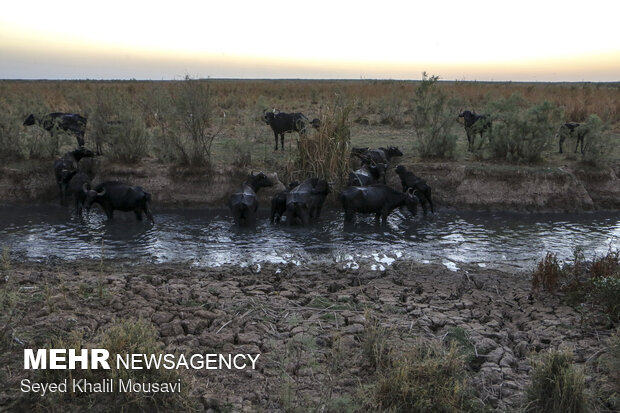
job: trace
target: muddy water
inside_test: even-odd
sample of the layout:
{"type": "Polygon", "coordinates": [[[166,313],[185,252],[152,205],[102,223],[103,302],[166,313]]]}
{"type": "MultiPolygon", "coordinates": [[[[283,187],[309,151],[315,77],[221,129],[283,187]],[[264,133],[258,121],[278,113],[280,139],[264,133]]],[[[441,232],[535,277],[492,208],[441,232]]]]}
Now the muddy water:
{"type": "Polygon", "coordinates": [[[136,221],[133,214],[118,213],[113,222],[108,222],[100,211],[94,210],[88,218],[77,218],[67,209],[52,205],[27,207],[0,207],[0,247],[8,247],[14,257],[33,261],[95,259],[127,259],[137,262],[188,262],[202,266],[214,266],[226,264],[252,265],[256,267],[263,262],[300,263],[319,261],[341,262],[347,266],[369,265],[380,270],[398,259],[412,259],[422,262],[439,262],[454,270],[464,263],[473,263],[483,266],[513,266],[517,268],[529,268],[548,251],[556,252],[561,258],[570,258],[575,247],[583,247],[587,257],[620,247],[620,218],[617,213],[549,214],[512,214],[448,211],[441,211],[432,216],[411,218],[398,211],[391,216],[386,228],[376,226],[371,216],[359,218],[353,228],[343,228],[343,213],[337,210],[325,211],[318,225],[308,229],[268,224],[268,211],[262,211],[256,230],[236,229],[227,210],[193,210],[177,209],[156,211],[156,225],[136,221]]]}

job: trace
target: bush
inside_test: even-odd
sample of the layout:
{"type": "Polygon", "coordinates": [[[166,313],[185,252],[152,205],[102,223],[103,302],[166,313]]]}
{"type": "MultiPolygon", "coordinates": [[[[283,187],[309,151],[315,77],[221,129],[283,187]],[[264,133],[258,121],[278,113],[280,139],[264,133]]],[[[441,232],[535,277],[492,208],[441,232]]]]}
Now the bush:
{"type": "Polygon", "coordinates": [[[211,147],[214,140],[222,130],[223,117],[219,125],[215,125],[216,121],[215,114],[216,102],[208,81],[204,81],[193,79],[187,76],[172,96],[172,103],[173,107],[172,118],[168,120],[167,135],[163,136],[167,143],[167,147],[173,150],[171,154],[174,160],[183,165],[198,166],[210,166],[211,160],[211,147]]]}
{"type": "Polygon", "coordinates": [[[547,101],[528,107],[527,101],[518,94],[514,94],[508,98],[504,98],[488,103],[486,110],[492,115],[493,128],[489,142],[489,147],[493,158],[505,160],[512,162],[534,162],[542,159],[542,153],[551,148],[553,137],[556,131],[556,125],[561,122],[562,112],[559,107],[547,101]]]}
{"type": "Polygon", "coordinates": [[[526,391],[527,401],[525,412],[556,413],[577,413],[586,411],[585,382],[584,375],[573,366],[571,353],[564,351],[553,351],[546,354],[539,360],[533,360],[533,366],[532,381],[526,391]]]}
{"type": "Polygon", "coordinates": [[[616,140],[606,131],[607,127],[603,121],[596,115],[592,114],[587,118],[586,122],[580,125],[580,128],[587,128],[587,133],[584,138],[584,142],[582,158],[582,162],[595,166],[602,166],[606,165],[610,162],[612,151],[616,144],[616,140]]]}
{"type": "Polygon", "coordinates": [[[416,145],[421,158],[453,158],[456,147],[457,136],[451,133],[451,129],[454,123],[454,115],[457,105],[455,100],[440,90],[437,86],[438,76],[428,76],[425,71],[420,86],[416,89],[412,104],[412,120],[415,135],[417,139],[416,145]]]}
{"type": "Polygon", "coordinates": [[[147,155],[149,141],[146,128],[141,111],[130,99],[128,95],[120,90],[104,86],[97,90],[95,102],[89,122],[89,135],[97,147],[109,155],[113,159],[128,162],[135,162],[147,155]],[[106,150],[102,150],[105,144],[106,150]]]}
{"type": "Polygon", "coordinates": [[[54,157],[58,154],[61,144],[70,142],[75,144],[75,139],[71,134],[70,141],[67,133],[59,133],[53,139],[48,132],[37,126],[25,128],[21,125],[28,114],[33,113],[38,116],[49,113],[49,109],[37,96],[8,94],[4,96],[0,90],[0,104],[4,108],[0,113],[0,160],[47,159],[54,157]]]}
{"type": "Polygon", "coordinates": [[[548,292],[555,292],[558,287],[559,280],[563,276],[562,269],[559,264],[556,255],[549,252],[547,252],[545,258],[538,263],[537,268],[532,275],[532,289],[537,290],[540,288],[548,292]]]}

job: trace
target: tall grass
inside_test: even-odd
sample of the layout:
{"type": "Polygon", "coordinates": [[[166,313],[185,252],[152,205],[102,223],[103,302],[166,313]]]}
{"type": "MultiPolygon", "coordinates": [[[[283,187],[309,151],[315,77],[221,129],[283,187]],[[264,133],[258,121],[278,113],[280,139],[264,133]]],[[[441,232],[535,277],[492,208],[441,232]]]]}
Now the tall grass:
{"type": "Polygon", "coordinates": [[[571,353],[564,351],[553,351],[543,355],[539,360],[534,360],[533,364],[532,381],[526,391],[527,399],[526,412],[531,413],[578,413],[587,411],[584,375],[573,366],[571,353]]]}
{"type": "Polygon", "coordinates": [[[484,406],[474,395],[469,382],[464,358],[455,344],[448,347],[443,346],[440,342],[421,342],[410,348],[401,355],[393,358],[389,368],[385,369],[380,373],[376,383],[370,390],[366,402],[366,411],[413,412],[479,412],[484,411],[484,406]]]}
{"type": "Polygon", "coordinates": [[[340,187],[344,185],[344,181],[349,171],[350,145],[350,123],[349,118],[352,106],[341,99],[337,99],[332,103],[325,107],[320,117],[321,123],[317,131],[307,131],[305,136],[301,136],[298,142],[298,154],[292,178],[302,178],[311,176],[318,177],[334,182],[340,187]]]}

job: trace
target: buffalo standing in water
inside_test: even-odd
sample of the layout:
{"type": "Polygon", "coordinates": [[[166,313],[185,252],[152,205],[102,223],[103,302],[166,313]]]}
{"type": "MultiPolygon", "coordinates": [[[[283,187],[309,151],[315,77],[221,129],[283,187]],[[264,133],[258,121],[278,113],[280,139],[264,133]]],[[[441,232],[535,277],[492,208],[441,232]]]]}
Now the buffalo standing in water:
{"type": "Polygon", "coordinates": [[[256,214],[258,207],[258,200],[256,195],[260,188],[265,187],[270,187],[274,183],[263,173],[261,172],[255,175],[252,173],[249,179],[243,185],[240,191],[232,194],[229,202],[229,206],[233,215],[233,219],[238,226],[254,226],[256,223],[256,214]]]}
{"type": "Polygon", "coordinates": [[[53,167],[56,180],[60,193],[60,202],[62,206],[66,205],[66,197],[68,190],[69,183],[72,178],[78,171],[78,166],[81,159],[85,157],[93,157],[95,154],[91,151],[82,147],[66,153],[60,158],[54,161],[53,167]]]}
{"type": "Polygon", "coordinates": [[[356,212],[363,213],[374,213],[376,220],[381,219],[382,225],[386,225],[388,215],[396,208],[404,206],[414,215],[416,214],[418,201],[412,188],[406,192],[401,192],[382,184],[376,184],[371,186],[361,187],[348,187],[339,195],[345,212],[345,224],[352,223],[356,212]]]}
{"type": "Polygon", "coordinates": [[[434,208],[431,197],[431,187],[421,178],[417,176],[412,172],[407,170],[406,166],[400,165],[396,167],[396,172],[400,178],[403,192],[407,191],[412,188],[421,203],[425,216],[427,212],[427,202],[430,206],[431,212],[434,212],[434,208]]]}
{"type": "Polygon", "coordinates": [[[329,183],[322,179],[314,178],[310,178],[295,188],[290,190],[286,196],[286,209],[284,217],[288,225],[292,225],[296,223],[301,223],[301,225],[306,226],[310,224],[311,219],[318,219],[324,202],[329,192],[329,183]]]}
{"type": "Polygon", "coordinates": [[[83,189],[85,197],[84,203],[84,207],[88,212],[94,203],[98,203],[104,210],[109,220],[113,218],[114,210],[125,211],[133,211],[138,220],[142,220],[142,211],[154,224],[154,220],[150,210],[151,194],[147,193],[140,187],[135,187],[120,182],[112,181],[102,183],[98,185],[93,189],[87,190],[85,185],[83,189]]]}

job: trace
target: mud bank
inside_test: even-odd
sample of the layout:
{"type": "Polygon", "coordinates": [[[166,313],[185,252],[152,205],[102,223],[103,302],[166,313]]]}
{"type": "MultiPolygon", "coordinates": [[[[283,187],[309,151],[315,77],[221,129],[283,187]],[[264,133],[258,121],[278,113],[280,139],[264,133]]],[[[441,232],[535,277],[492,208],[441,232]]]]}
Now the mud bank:
{"type": "MultiPolygon", "coordinates": [[[[258,369],[251,371],[191,370],[181,379],[201,411],[341,411],[330,407],[340,403],[355,404],[362,386],[376,379],[363,349],[371,316],[390,332],[389,346],[402,350],[422,339],[444,340],[450,329],[463,328],[480,361],[478,370],[473,373],[473,383],[479,398],[494,411],[517,409],[529,380],[530,354],[566,346],[573,351],[578,366],[598,355],[609,332],[594,320],[582,323],[584,315],[563,304],[557,296],[531,294],[529,276],[473,267],[453,272],[441,266],[396,262],[384,272],[343,268],[335,264],[304,266],[225,267],[212,269],[195,268],[185,265],[132,266],[121,263],[61,263],[44,265],[12,262],[1,288],[12,288],[16,298],[15,310],[0,315],[1,325],[8,325],[9,348],[0,354],[0,410],[22,411],[41,403],[41,397],[29,397],[18,390],[21,379],[34,375],[22,369],[23,348],[47,347],[54,337],[66,337],[79,330],[85,346],[96,346],[100,333],[114,321],[139,317],[154,323],[159,341],[168,353],[261,353],[258,369]]],[[[64,411],[77,411],[84,400],[67,398],[53,405],[64,411]]],[[[587,386],[593,386],[597,377],[588,375],[587,386]]],[[[94,400],[93,411],[106,410],[94,400]]]]}
{"type": "MultiPolygon", "coordinates": [[[[477,210],[500,210],[542,212],[573,212],[606,209],[620,209],[620,181],[617,171],[612,168],[518,166],[486,163],[458,163],[454,162],[405,164],[432,186],[435,203],[440,207],[477,210]]],[[[92,172],[95,183],[111,180],[119,180],[142,186],[152,193],[155,205],[172,207],[193,206],[226,206],[230,193],[237,189],[249,171],[231,167],[212,171],[196,169],[191,170],[145,161],[137,165],[124,165],[112,164],[102,158],[95,161],[83,160],[83,167],[92,172]]],[[[52,173],[51,165],[36,164],[25,167],[0,167],[0,197],[5,204],[17,204],[49,202],[56,200],[58,191],[52,173]]],[[[266,206],[274,193],[285,188],[279,181],[277,185],[258,194],[266,206]]],[[[388,183],[399,189],[401,183],[392,170],[388,176],[388,183]]],[[[332,196],[328,202],[337,207],[336,197],[332,196]]]]}

